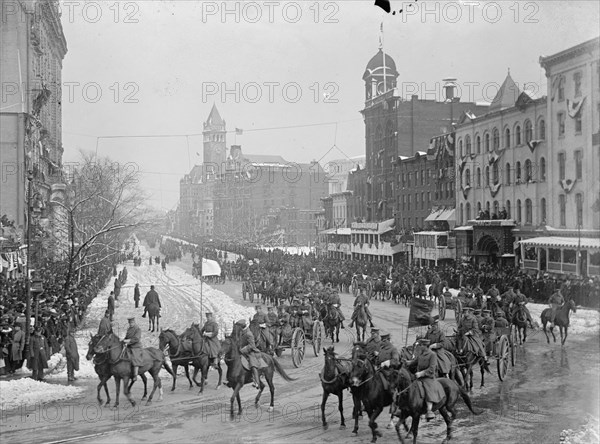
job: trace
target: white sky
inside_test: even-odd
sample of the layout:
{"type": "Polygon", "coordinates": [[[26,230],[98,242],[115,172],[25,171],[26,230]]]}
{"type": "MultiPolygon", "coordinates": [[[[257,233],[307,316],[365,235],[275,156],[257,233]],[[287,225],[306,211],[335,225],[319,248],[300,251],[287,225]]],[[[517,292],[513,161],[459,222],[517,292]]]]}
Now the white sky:
{"type": "MultiPolygon", "coordinates": [[[[396,61],[400,87],[408,96],[412,87],[421,97],[441,99],[441,79],[454,76],[463,87],[462,101],[491,101],[509,68],[515,81],[545,94],[545,75],[538,62],[540,55],[550,55],[599,35],[599,5],[598,1],[488,2],[415,2],[409,14],[410,3],[392,0],[392,10],[404,9],[404,13],[387,14],[370,1],[310,2],[272,2],[120,1],[79,2],[63,1],[62,20],[69,50],[63,65],[63,142],[66,162],[77,160],[79,149],[95,151],[98,135],[134,135],[199,134],[214,102],[231,131],[242,127],[244,135],[227,134],[227,147],[236,142],[249,154],[278,154],[291,161],[304,162],[364,154],[364,124],[359,111],[364,107],[364,85],[361,77],[370,58],[377,52],[380,22],[384,22],[385,50],[396,61]],[[277,128],[331,122],[339,124],[259,131],[251,129],[277,128]],[[476,82],[472,97],[465,82],[476,82]],[[222,94],[223,89],[234,91],[238,83],[239,93],[222,94]],[[424,8],[435,12],[423,17],[424,8]],[[335,143],[339,150],[328,152],[335,143]],[[335,93],[326,100],[323,93],[335,93]],[[294,103],[297,90],[302,96],[294,103]],[[223,16],[226,7],[232,13],[223,16]]],[[[152,195],[152,204],[165,210],[176,208],[179,194],[179,179],[196,163],[201,163],[202,137],[99,139],[98,155],[107,155],[127,168],[135,167],[144,172],[143,185],[152,195]]]]}

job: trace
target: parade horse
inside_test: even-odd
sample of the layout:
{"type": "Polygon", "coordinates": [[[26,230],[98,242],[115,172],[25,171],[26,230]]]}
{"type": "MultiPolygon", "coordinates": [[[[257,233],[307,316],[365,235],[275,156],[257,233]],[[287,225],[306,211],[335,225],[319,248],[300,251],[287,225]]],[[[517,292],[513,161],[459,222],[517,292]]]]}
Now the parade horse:
{"type": "MultiPolygon", "coordinates": [[[[101,337],[94,348],[94,352],[98,354],[104,353],[108,353],[108,361],[111,373],[114,377],[116,382],[116,400],[114,406],[116,409],[119,405],[120,385],[122,379],[124,392],[127,398],[133,406],[137,405],[131,396],[130,389],[132,384],[129,384],[132,374],[131,361],[123,357],[125,348],[119,337],[112,333],[110,333],[101,337]]],[[[172,368],[165,361],[164,356],[160,350],[153,348],[143,348],[142,353],[143,364],[139,368],[139,375],[149,371],[154,381],[153,389],[145,405],[149,405],[157,388],[159,389],[159,401],[162,400],[163,391],[161,381],[159,377],[159,371],[163,366],[173,376],[172,368]]]]}
{"type": "MultiPolygon", "coordinates": [[[[107,382],[113,376],[110,370],[110,365],[108,361],[108,357],[106,353],[98,354],[94,353],[94,349],[101,337],[98,335],[92,336],[90,332],[90,341],[88,345],[88,351],[85,358],[89,361],[93,359],[94,368],[100,380],[100,382],[97,387],[97,399],[100,406],[103,402],[100,392],[102,387],[104,387],[107,399],[105,406],[109,406],[111,401],[107,382]]],[[[147,395],[147,378],[142,373],[141,378],[144,384],[144,393],[142,400],[146,399],[147,395]]],[[[131,388],[132,383],[131,381],[129,388],[131,388]]]]}
{"type": "Polygon", "coordinates": [[[477,351],[472,349],[466,337],[462,336],[457,333],[453,345],[454,349],[453,352],[461,369],[466,390],[472,391],[473,385],[473,368],[475,364],[479,364],[481,375],[481,387],[484,387],[484,373],[486,372],[490,374],[489,365],[485,361],[485,356],[481,356],[477,351]]]}
{"type": "Polygon", "coordinates": [[[159,325],[160,309],[159,305],[155,303],[150,303],[147,308],[149,326],[148,331],[155,332],[155,327],[157,332],[160,330],[159,325]]]}
{"type": "MultiPolygon", "coordinates": [[[[561,346],[564,346],[567,337],[570,320],[569,316],[571,309],[575,314],[577,310],[576,305],[573,299],[568,299],[562,306],[558,308],[556,312],[554,325],[558,326],[559,328],[561,339],[561,346]],[[563,335],[563,328],[564,330],[564,338],[563,335]]],[[[541,319],[543,326],[543,331],[546,336],[548,345],[550,343],[546,328],[546,324],[549,322],[551,313],[551,308],[546,308],[541,315],[541,319]]],[[[554,332],[554,327],[549,328],[555,343],[556,339],[554,332]]]]}
{"type": "Polygon", "coordinates": [[[519,303],[513,313],[511,318],[511,322],[514,326],[518,332],[519,344],[520,345],[526,342],[527,334],[527,315],[524,303],[519,303]]]}
{"type": "Polygon", "coordinates": [[[182,347],[182,339],[171,329],[161,330],[159,337],[159,349],[164,352],[167,351],[172,365],[173,373],[173,383],[171,391],[174,391],[176,386],[177,372],[179,366],[183,366],[185,370],[185,374],[192,389],[194,382],[197,386],[201,386],[196,380],[196,376],[199,370],[200,366],[194,366],[194,373],[192,378],[190,378],[189,371],[189,364],[198,363],[198,360],[194,360],[191,352],[185,352],[182,347]]]}
{"type": "MultiPolygon", "coordinates": [[[[427,410],[424,393],[422,386],[417,380],[416,376],[403,366],[399,371],[398,380],[395,396],[396,415],[400,418],[395,427],[400,442],[405,443],[399,427],[404,423],[405,430],[410,434],[412,431],[413,437],[413,444],[417,443],[418,429],[421,415],[425,414],[427,410]],[[410,430],[406,430],[407,429],[405,421],[408,417],[412,418],[411,426],[410,430]]],[[[474,410],[468,393],[453,380],[446,378],[438,378],[437,380],[443,388],[445,395],[440,402],[433,404],[432,411],[439,411],[443,418],[446,424],[446,438],[442,443],[447,443],[452,437],[452,424],[456,416],[455,406],[460,396],[474,416],[483,413],[474,410]]]]}
{"type": "MultiPolygon", "coordinates": [[[[181,334],[182,349],[186,352],[190,353],[190,358],[194,367],[193,379],[200,388],[199,394],[202,394],[207,378],[210,365],[210,360],[209,355],[204,346],[205,339],[201,335],[199,326],[194,324],[188,328],[181,334]],[[201,380],[199,384],[195,381],[199,369],[201,374],[201,380]]],[[[220,358],[223,354],[221,349],[215,359],[214,367],[217,371],[219,375],[218,383],[215,389],[218,389],[222,384],[222,370],[220,358]]]]}
{"type": "Polygon", "coordinates": [[[339,342],[339,334],[342,320],[334,304],[329,303],[325,303],[321,305],[319,312],[325,329],[325,337],[331,337],[332,342],[339,342]]]}
{"type": "MultiPolygon", "coordinates": [[[[234,401],[237,400],[239,417],[242,413],[241,399],[239,393],[244,385],[252,382],[252,372],[248,365],[244,366],[240,349],[240,343],[243,333],[243,329],[239,326],[234,324],[231,336],[225,339],[222,344],[222,352],[226,363],[228,367],[227,372],[227,385],[233,389],[233,393],[230,402],[230,418],[234,420],[234,401]]],[[[289,376],[275,358],[265,353],[261,353],[262,359],[266,365],[258,369],[259,374],[264,376],[269,387],[271,396],[268,412],[273,412],[274,408],[274,393],[273,376],[275,371],[288,382],[297,380],[289,376]]],[[[258,407],[258,403],[261,395],[266,385],[260,380],[258,395],[255,398],[255,406],[258,407]]]]}
{"type": "Polygon", "coordinates": [[[350,387],[350,375],[352,368],[352,364],[350,359],[341,358],[337,358],[333,345],[328,348],[323,348],[325,363],[324,367],[319,375],[323,391],[321,407],[322,424],[324,429],[329,428],[325,416],[325,408],[327,400],[330,394],[335,394],[338,398],[338,409],[340,413],[341,420],[340,429],[346,429],[345,420],[343,412],[343,398],[344,390],[350,387]]]}
{"type": "Polygon", "coordinates": [[[357,340],[361,341],[365,341],[366,328],[368,320],[365,308],[363,304],[360,304],[355,307],[356,312],[356,316],[354,321],[356,329],[357,340]]]}

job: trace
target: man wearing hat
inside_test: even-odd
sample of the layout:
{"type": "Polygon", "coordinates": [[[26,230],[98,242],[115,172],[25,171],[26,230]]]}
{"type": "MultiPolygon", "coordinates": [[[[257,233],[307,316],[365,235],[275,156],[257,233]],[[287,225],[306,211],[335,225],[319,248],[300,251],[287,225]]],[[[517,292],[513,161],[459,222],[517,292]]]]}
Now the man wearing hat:
{"type": "Polygon", "coordinates": [[[353,326],[361,306],[364,307],[365,312],[367,316],[371,328],[375,327],[372,322],[372,316],[369,309],[368,304],[369,306],[369,300],[367,296],[364,288],[361,288],[359,295],[356,297],[353,305],[354,309],[349,327],[352,328],[353,326]]]}
{"type": "Polygon", "coordinates": [[[206,339],[202,343],[202,352],[208,355],[210,364],[216,369],[216,364],[215,360],[218,356],[221,346],[220,342],[218,338],[219,326],[214,320],[212,312],[206,312],[206,321],[200,330],[201,335],[206,339]]]}
{"type": "Polygon", "coordinates": [[[31,362],[30,366],[33,372],[32,379],[41,381],[43,380],[44,370],[48,368],[47,360],[48,352],[45,336],[42,336],[42,329],[39,325],[34,328],[34,334],[30,339],[30,358],[31,362]]]}
{"type": "Polygon", "coordinates": [[[534,328],[531,316],[526,304],[528,301],[526,296],[522,292],[517,287],[515,296],[513,300],[511,313],[511,317],[513,318],[521,305],[524,311],[527,318],[528,323],[531,329],[535,329],[534,328]]]}
{"type": "Polygon", "coordinates": [[[458,330],[458,335],[463,337],[465,351],[470,351],[484,358],[487,364],[488,361],[485,348],[480,336],[481,333],[479,328],[479,324],[473,314],[473,309],[470,307],[463,307],[463,313],[458,330]]]}
{"type": "Polygon", "coordinates": [[[377,328],[371,328],[371,337],[367,339],[366,344],[366,350],[370,361],[374,363],[378,362],[378,357],[380,353],[380,347],[382,341],[380,335],[380,330],[377,328]]]}
{"type": "Polygon", "coordinates": [[[266,316],[267,320],[267,328],[269,332],[272,339],[273,345],[277,343],[278,316],[274,309],[274,306],[269,305],[267,308],[267,312],[266,316]]]}
{"type": "Polygon", "coordinates": [[[483,340],[487,354],[492,356],[493,350],[493,346],[496,337],[495,332],[495,323],[491,316],[491,310],[482,310],[483,316],[479,324],[483,335],[483,340]]]}
{"type": "Polygon", "coordinates": [[[345,317],[341,310],[341,300],[338,292],[336,291],[331,291],[328,297],[328,303],[337,311],[338,315],[338,317],[341,321],[341,328],[343,329],[345,328],[343,322],[345,319],[345,317]]]}
{"type": "Polygon", "coordinates": [[[312,307],[310,302],[310,298],[308,296],[304,296],[302,304],[299,309],[299,313],[301,316],[301,324],[302,328],[306,331],[312,331],[313,322],[312,315],[312,307]]]}
{"type": "Polygon", "coordinates": [[[425,339],[429,339],[431,344],[432,349],[444,346],[446,338],[444,333],[440,330],[439,325],[439,314],[430,319],[430,323],[427,331],[424,337],[425,339]]]}
{"type": "Polygon", "coordinates": [[[128,318],[129,325],[123,342],[127,347],[129,358],[131,360],[132,370],[132,380],[134,383],[137,379],[139,367],[143,365],[141,337],[141,329],[136,325],[134,316],[128,318]]]}
{"type": "MultiPolygon", "coordinates": [[[[381,335],[381,341],[379,349],[379,353],[377,357],[377,361],[388,383],[391,383],[391,377],[400,366],[400,356],[398,351],[395,346],[391,342],[391,334],[382,330],[381,335]]],[[[391,386],[384,384],[384,389],[388,390],[391,386]]]]}
{"type": "Polygon", "coordinates": [[[103,336],[108,334],[112,332],[112,327],[110,319],[110,312],[106,309],[104,317],[101,319],[99,327],[97,334],[99,336],[103,336]]]}
{"type": "Polygon", "coordinates": [[[548,301],[548,303],[551,309],[549,321],[549,328],[553,329],[557,309],[564,304],[564,298],[560,289],[557,289],[551,296],[548,301]]]}
{"type": "Polygon", "coordinates": [[[253,382],[253,386],[258,389],[260,388],[260,375],[259,371],[261,355],[260,351],[256,346],[255,339],[247,324],[245,319],[236,322],[237,326],[243,330],[240,339],[240,353],[246,357],[248,361],[248,365],[251,367],[253,382]]]}
{"type": "Polygon", "coordinates": [[[300,300],[296,297],[295,296],[292,300],[292,304],[289,309],[290,319],[291,326],[294,328],[300,326],[300,300]]]}
{"type": "MultiPolygon", "coordinates": [[[[159,305],[157,306],[161,309],[161,305],[158,293],[154,290],[154,285],[151,285],[150,290],[146,295],[144,301],[143,300],[144,312],[142,316],[144,318],[145,318],[147,313],[148,307],[153,304],[159,305]]],[[[160,314],[157,316],[160,318],[160,314]]]]}
{"type": "Polygon", "coordinates": [[[504,311],[507,313],[510,306],[513,302],[515,298],[515,294],[513,291],[513,286],[509,285],[506,291],[501,295],[501,299],[504,311]]]}
{"type": "Polygon", "coordinates": [[[141,296],[139,287],[139,283],[136,283],[134,289],[134,296],[135,308],[138,308],[140,299],[141,296]]]}
{"type": "Polygon", "coordinates": [[[14,329],[13,336],[11,342],[11,353],[12,367],[8,372],[13,373],[15,368],[20,368],[23,358],[23,353],[25,345],[25,335],[21,328],[21,324],[18,323],[14,324],[14,329]]]}
{"type": "Polygon", "coordinates": [[[114,293],[112,290],[108,298],[108,303],[107,310],[109,314],[109,318],[112,323],[113,319],[113,318],[115,310],[115,300],[114,293]]]}
{"type": "Polygon", "coordinates": [[[481,327],[481,322],[483,318],[482,318],[481,314],[482,310],[478,308],[477,308],[473,310],[473,315],[477,321],[479,327],[481,327]]]}
{"type": "Polygon", "coordinates": [[[267,328],[268,319],[266,314],[262,310],[262,305],[256,305],[255,307],[256,313],[255,313],[251,322],[254,326],[258,326],[258,330],[254,327],[255,340],[257,340],[259,344],[264,344],[265,349],[264,351],[268,352],[272,347],[272,340],[270,334],[270,332],[267,328]]]}
{"type": "Polygon", "coordinates": [[[69,325],[67,328],[67,334],[64,340],[64,344],[65,354],[67,362],[67,374],[69,382],[74,381],[77,379],[74,374],[74,371],[79,371],[79,355],[77,346],[76,341],[74,337],[74,329],[69,325]]]}
{"type": "Polygon", "coordinates": [[[505,328],[509,327],[509,322],[506,320],[504,312],[502,310],[498,310],[496,313],[495,325],[494,323],[495,328],[505,328]]]}
{"type": "Polygon", "coordinates": [[[418,340],[415,352],[417,357],[407,363],[408,368],[415,372],[415,374],[423,388],[425,393],[425,398],[427,409],[426,418],[428,421],[434,418],[435,416],[432,410],[434,404],[439,402],[444,398],[445,394],[442,385],[436,380],[437,368],[437,356],[429,349],[430,341],[424,338],[418,340]]]}

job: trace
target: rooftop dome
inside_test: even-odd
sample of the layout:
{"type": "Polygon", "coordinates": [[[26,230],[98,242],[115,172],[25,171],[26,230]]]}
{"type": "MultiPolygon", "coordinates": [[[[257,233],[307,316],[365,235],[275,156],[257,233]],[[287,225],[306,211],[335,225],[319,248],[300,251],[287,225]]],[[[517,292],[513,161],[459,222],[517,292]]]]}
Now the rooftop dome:
{"type": "MultiPolygon", "coordinates": [[[[363,76],[363,80],[365,80],[369,77],[374,76],[383,76],[384,58],[383,60],[384,54],[381,48],[380,48],[377,54],[371,58],[367,65],[365,72],[363,76]]],[[[393,75],[395,78],[399,75],[396,69],[395,61],[387,54],[385,54],[385,68],[387,76],[393,75]]]]}

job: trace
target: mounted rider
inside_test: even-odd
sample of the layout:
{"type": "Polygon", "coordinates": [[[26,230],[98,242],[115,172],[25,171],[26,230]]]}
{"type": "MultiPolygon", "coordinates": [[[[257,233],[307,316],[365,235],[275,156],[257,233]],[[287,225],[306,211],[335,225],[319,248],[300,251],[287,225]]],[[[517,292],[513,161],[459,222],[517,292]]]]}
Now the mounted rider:
{"type": "Polygon", "coordinates": [[[132,367],[132,381],[136,381],[137,379],[139,367],[143,365],[141,335],[141,329],[136,325],[134,316],[128,318],[129,325],[123,342],[126,346],[125,353],[126,359],[130,359],[132,367]]]}
{"type": "MultiPolygon", "coordinates": [[[[150,290],[146,295],[143,302],[144,310],[142,317],[145,318],[147,313],[148,307],[153,304],[157,304],[160,309],[161,305],[160,300],[158,294],[155,290],[155,289],[154,285],[151,285],[150,290]]],[[[160,314],[157,316],[160,318],[160,314]]]]}
{"type": "Polygon", "coordinates": [[[329,294],[326,301],[331,307],[337,311],[338,317],[341,321],[341,328],[343,329],[345,328],[343,322],[345,319],[345,317],[341,310],[341,300],[338,292],[332,289],[329,294]]]}
{"type": "Polygon", "coordinates": [[[487,364],[488,362],[485,347],[481,339],[481,333],[476,319],[473,315],[473,309],[470,307],[463,307],[463,314],[458,330],[459,335],[464,338],[467,349],[479,356],[485,358],[487,364]]]}
{"type": "Polygon", "coordinates": [[[101,337],[108,334],[112,333],[112,325],[110,319],[110,314],[109,310],[106,310],[105,313],[104,317],[101,319],[97,334],[97,335],[101,337]]]}
{"type": "Polygon", "coordinates": [[[551,296],[548,300],[548,303],[551,309],[549,321],[549,329],[554,327],[555,318],[558,307],[559,309],[563,305],[565,301],[561,289],[557,289],[551,296]]]}
{"type": "Polygon", "coordinates": [[[253,324],[259,327],[258,333],[259,337],[254,338],[265,343],[266,351],[272,349],[272,341],[270,333],[268,329],[267,330],[268,319],[267,315],[262,311],[262,305],[256,305],[255,308],[256,312],[252,319],[252,324],[253,324]]]}
{"type": "Polygon", "coordinates": [[[369,300],[367,296],[364,288],[361,288],[359,295],[356,297],[353,305],[354,309],[349,327],[352,328],[353,326],[361,306],[364,307],[365,312],[369,322],[372,329],[374,326],[372,322],[372,316],[369,309],[368,304],[369,306],[369,300]]]}
{"type": "Polygon", "coordinates": [[[241,327],[242,330],[239,343],[240,353],[247,358],[248,364],[251,368],[253,382],[253,386],[258,389],[260,386],[260,376],[259,371],[261,356],[261,352],[256,346],[255,339],[247,324],[245,318],[236,322],[237,326],[241,327]]]}
{"type": "Polygon", "coordinates": [[[437,368],[437,356],[429,349],[430,341],[427,339],[418,339],[416,348],[417,358],[407,362],[408,368],[416,372],[415,375],[424,388],[426,405],[427,406],[426,419],[429,420],[433,419],[435,416],[432,410],[434,404],[439,403],[445,396],[444,390],[440,383],[436,380],[437,368]]]}
{"type": "Polygon", "coordinates": [[[371,337],[367,339],[365,348],[366,350],[368,359],[373,363],[375,363],[378,361],[378,357],[380,353],[381,343],[382,341],[380,335],[380,330],[377,328],[371,328],[371,337]]]}
{"type": "Polygon", "coordinates": [[[206,312],[206,321],[200,330],[200,333],[204,339],[202,343],[202,347],[201,352],[207,354],[209,359],[209,363],[216,369],[216,362],[221,346],[220,342],[218,338],[219,326],[214,320],[212,312],[206,312]]]}
{"type": "Polygon", "coordinates": [[[299,310],[301,324],[302,328],[306,331],[312,331],[313,322],[312,313],[312,307],[309,296],[304,296],[302,305],[300,305],[299,310]]]}
{"type": "Polygon", "coordinates": [[[452,367],[452,354],[445,348],[446,344],[446,337],[443,331],[439,327],[439,314],[431,318],[429,326],[424,338],[430,341],[429,349],[435,353],[438,360],[438,365],[440,373],[446,375],[450,374],[452,367]]]}
{"type": "Polygon", "coordinates": [[[511,312],[511,318],[514,318],[514,316],[520,307],[522,307],[525,314],[528,322],[531,329],[535,329],[534,328],[531,316],[526,304],[528,301],[526,296],[522,292],[517,287],[515,297],[513,300],[513,304],[511,312]]]}
{"type": "Polygon", "coordinates": [[[495,326],[495,322],[491,316],[491,310],[486,309],[482,311],[483,315],[482,319],[479,325],[483,336],[483,340],[485,347],[487,355],[490,356],[493,354],[493,345],[496,339],[495,326]]]}
{"type": "MultiPolygon", "coordinates": [[[[399,369],[401,364],[400,359],[400,355],[397,349],[391,342],[391,335],[387,332],[381,332],[381,341],[379,345],[379,353],[377,357],[377,362],[387,382],[393,387],[395,387],[395,382],[393,379],[397,369],[399,369]]],[[[385,386],[385,382],[384,387],[387,391],[390,386],[385,386]]]]}

